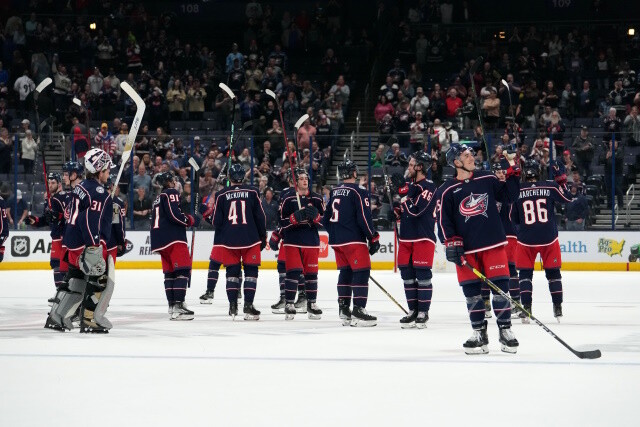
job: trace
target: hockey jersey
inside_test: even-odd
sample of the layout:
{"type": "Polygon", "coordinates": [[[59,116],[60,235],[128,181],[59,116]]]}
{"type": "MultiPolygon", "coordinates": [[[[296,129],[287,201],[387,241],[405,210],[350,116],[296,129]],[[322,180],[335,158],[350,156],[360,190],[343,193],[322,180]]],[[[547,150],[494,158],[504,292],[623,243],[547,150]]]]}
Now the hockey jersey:
{"type": "Polygon", "coordinates": [[[517,231],[511,216],[513,210],[513,206],[511,203],[501,202],[497,202],[497,208],[499,212],[503,227],[503,228],[507,237],[517,238],[517,231]]]}
{"type": "Polygon", "coordinates": [[[63,245],[71,250],[78,249],[88,246],[99,246],[102,242],[105,246],[111,235],[112,211],[112,200],[107,190],[96,179],[82,181],[73,189],[65,215],[68,219],[64,230],[63,245]]]}
{"type": "Polygon", "coordinates": [[[509,189],[517,190],[518,180],[515,176],[509,177],[506,182],[501,182],[492,174],[486,171],[475,171],[470,179],[460,180],[454,178],[447,181],[438,189],[436,194],[439,200],[438,231],[442,242],[455,237],[463,239],[465,254],[473,253],[507,244],[506,237],[497,207],[497,202],[509,203],[509,189]]]}
{"type": "Polygon", "coordinates": [[[355,183],[344,183],[332,189],[329,202],[324,213],[323,224],[329,235],[329,244],[335,246],[360,243],[364,244],[373,237],[376,232],[373,223],[369,200],[369,192],[361,188],[355,183]]]}
{"type": "Polygon", "coordinates": [[[118,246],[124,246],[126,242],[125,241],[125,208],[124,201],[118,197],[114,197],[113,202],[114,208],[115,210],[117,205],[117,214],[119,217],[119,222],[112,222],[112,230],[110,238],[107,242],[107,249],[109,250],[114,249],[118,246]]]}
{"type": "Polygon", "coordinates": [[[186,231],[188,222],[187,218],[180,208],[180,195],[178,191],[173,188],[166,188],[157,196],[152,205],[151,229],[150,231],[151,251],[156,252],[164,249],[174,244],[182,242],[187,243],[186,231]]]}
{"type": "Polygon", "coordinates": [[[214,244],[231,249],[240,249],[250,247],[267,239],[266,227],[266,217],[257,191],[254,187],[245,185],[236,185],[224,189],[216,193],[214,208],[214,217],[213,224],[216,235],[214,239],[214,244]]]}
{"type": "Polygon", "coordinates": [[[538,182],[526,182],[520,183],[517,199],[514,204],[511,216],[515,223],[520,224],[517,236],[519,243],[529,246],[543,246],[553,242],[559,237],[555,217],[555,203],[566,203],[571,201],[572,197],[571,193],[553,181],[540,181],[538,182]]]}
{"type": "MultiPolygon", "coordinates": [[[[37,223],[33,225],[36,227],[41,227],[50,226],[50,235],[53,240],[61,240],[64,234],[65,224],[65,212],[67,207],[72,199],[72,196],[70,192],[61,191],[51,196],[51,209],[55,217],[61,218],[61,221],[51,224],[48,223],[44,215],[39,217],[37,223]]],[[[44,201],[44,208],[45,210],[49,208],[48,202],[44,201]]]]}
{"type": "Polygon", "coordinates": [[[4,243],[7,238],[9,234],[9,225],[7,213],[6,211],[7,209],[5,200],[0,196],[0,247],[4,245],[4,243]]]}
{"type": "Polygon", "coordinates": [[[425,179],[418,182],[409,184],[409,189],[405,199],[401,204],[402,211],[399,234],[399,241],[410,242],[425,240],[436,242],[435,231],[435,220],[434,209],[436,205],[436,198],[434,197],[437,187],[431,180],[425,179]]]}
{"type": "MultiPolygon", "coordinates": [[[[318,230],[320,224],[316,222],[310,222],[306,221],[295,225],[291,223],[290,216],[299,209],[295,190],[292,188],[288,188],[281,193],[279,206],[281,235],[283,240],[283,244],[299,247],[319,247],[320,245],[318,230]]],[[[321,195],[311,192],[307,195],[300,195],[300,202],[303,210],[308,205],[313,205],[318,211],[320,215],[324,215],[324,205],[321,195]]]]}

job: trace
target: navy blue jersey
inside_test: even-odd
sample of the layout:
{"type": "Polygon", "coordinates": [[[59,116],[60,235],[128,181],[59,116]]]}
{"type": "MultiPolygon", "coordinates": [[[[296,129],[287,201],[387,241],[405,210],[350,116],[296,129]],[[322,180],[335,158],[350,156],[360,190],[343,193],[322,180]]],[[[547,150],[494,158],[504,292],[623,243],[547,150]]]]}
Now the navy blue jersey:
{"type": "Polygon", "coordinates": [[[436,242],[435,231],[435,220],[434,209],[436,205],[435,193],[437,186],[430,180],[424,179],[418,182],[409,184],[409,189],[405,199],[401,204],[402,212],[399,233],[399,241],[410,242],[425,240],[436,242]]]}
{"type": "Polygon", "coordinates": [[[8,220],[6,203],[4,199],[0,196],[0,247],[2,247],[9,234],[9,224],[8,220]]]}
{"type": "Polygon", "coordinates": [[[555,181],[541,181],[537,182],[521,182],[518,197],[513,206],[511,217],[519,226],[517,237],[520,243],[531,246],[540,246],[549,244],[555,241],[558,236],[557,225],[555,219],[555,202],[564,203],[571,201],[572,196],[565,188],[559,186],[555,181]]]}
{"type": "Polygon", "coordinates": [[[501,182],[491,173],[484,171],[475,171],[471,178],[465,180],[451,179],[447,180],[437,191],[440,213],[438,217],[438,223],[440,238],[443,241],[457,237],[463,240],[465,253],[473,253],[507,244],[506,237],[497,207],[497,202],[508,203],[509,199],[508,187],[517,189],[518,182],[516,177],[509,177],[506,182],[501,182]]]}
{"type": "Polygon", "coordinates": [[[213,226],[216,234],[213,244],[232,249],[240,249],[250,247],[266,239],[266,218],[258,192],[254,187],[245,185],[234,185],[217,192],[215,197],[213,226]]]}
{"type": "MultiPolygon", "coordinates": [[[[45,215],[38,217],[38,222],[34,226],[39,228],[40,227],[50,226],[50,235],[53,240],[61,240],[64,234],[65,224],[65,212],[67,207],[72,199],[72,196],[70,192],[61,191],[52,195],[51,196],[51,210],[56,218],[62,218],[58,223],[48,224],[45,215]]],[[[44,201],[44,210],[49,209],[48,202],[44,201]]]]}
{"type": "Polygon", "coordinates": [[[180,196],[177,190],[173,188],[166,188],[157,196],[152,205],[152,211],[150,236],[152,252],[156,252],[164,249],[174,244],[182,242],[187,243],[186,230],[188,222],[187,218],[180,208],[180,196]]]}
{"type": "Polygon", "coordinates": [[[125,205],[123,200],[118,197],[114,197],[113,201],[114,208],[115,210],[117,205],[117,213],[119,216],[119,221],[116,223],[112,223],[112,229],[111,236],[107,243],[107,249],[109,250],[114,249],[118,246],[125,246],[125,205]]]}
{"type": "Polygon", "coordinates": [[[82,248],[86,246],[99,246],[102,242],[105,246],[111,235],[112,211],[112,200],[108,192],[96,179],[82,181],[72,190],[66,214],[67,222],[64,232],[63,243],[70,250],[82,248]]]}
{"type": "Polygon", "coordinates": [[[507,237],[517,238],[517,233],[516,228],[513,221],[511,217],[513,209],[513,205],[511,203],[501,202],[497,202],[497,208],[502,222],[503,228],[507,237]]]}
{"type": "MultiPolygon", "coordinates": [[[[305,221],[296,225],[292,224],[289,218],[293,213],[299,209],[295,190],[291,187],[281,192],[279,205],[280,217],[279,221],[281,229],[280,233],[283,240],[283,244],[290,246],[303,247],[320,247],[318,230],[320,223],[305,221]]],[[[300,195],[300,202],[303,209],[308,205],[313,205],[318,211],[320,215],[324,215],[324,204],[321,195],[311,192],[307,195],[300,195]]]]}
{"type": "Polygon", "coordinates": [[[336,246],[357,243],[365,243],[372,238],[376,232],[373,223],[369,200],[369,192],[361,188],[356,183],[343,183],[332,190],[329,202],[324,213],[323,224],[329,235],[329,244],[336,246]]]}

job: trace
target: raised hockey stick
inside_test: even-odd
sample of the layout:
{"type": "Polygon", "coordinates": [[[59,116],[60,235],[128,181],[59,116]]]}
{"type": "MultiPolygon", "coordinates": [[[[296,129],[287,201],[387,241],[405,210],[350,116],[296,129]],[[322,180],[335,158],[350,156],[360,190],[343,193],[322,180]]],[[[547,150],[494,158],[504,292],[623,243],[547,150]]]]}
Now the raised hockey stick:
{"type": "Polygon", "coordinates": [[[475,88],[474,75],[478,68],[480,64],[484,59],[481,55],[475,61],[473,67],[469,70],[470,82],[472,90],[474,95],[474,99],[479,121],[482,131],[482,140],[484,144],[487,155],[487,158],[489,158],[490,154],[489,152],[485,134],[485,129],[484,124],[482,120],[482,115],[480,105],[480,100],[475,88]]]}
{"type": "Polygon", "coordinates": [[[131,86],[125,81],[121,83],[121,87],[132,99],[136,105],[136,111],[123,151],[121,159],[121,164],[110,196],[114,198],[115,190],[118,186],[119,182],[125,166],[132,153],[133,148],[135,141],[138,132],[145,112],[146,106],[143,100],[131,86]]]}
{"type": "MultiPolygon", "coordinates": [[[[383,174],[385,192],[387,195],[390,207],[393,213],[393,198],[390,186],[390,179],[385,159],[387,154],[392,147],[387,147],[384,153],[382,170],[383,174]]],[[[398,230],[398,225],[394,215],[393,221],[394,239],[394,247],[396,250],[394,250],[394,272],[398,271],[397,270],[397,246],[398,230]]]]}
{"type": "MultiPolygon", "coordinates": [[[[511,119],[515,127],[515,112],[513,109],[512,100],[512,96],[508,82],[504,79],[502,79],[501,82],[503,86],[505,86],[508,92],[509,100],[509,115],[504,119],[511,119]]],[[[514,128],[514,136],[516,141],[516,145],[515,148],[513,143],[511,144],[511,148],[514,152],[515,151],[517,147],[517,142],[518,134],[516,130],[514,128]]]]}
{"type": "Polygon", "coordinates": [[[376,284],[381,291],[406,314],[408,314],[408,311],[404,309],[404,307],[391,295],[383,288],[377,280],[370,276],[370,280],[376,284]]]}
{"type": "MultiPolygon", "coordinates": [[[[200,199],[199,190],[199,181],[198,172],[200,168],[195,159],[192,156],[188,161],[192,168],[193,172],[193,176],[192,195],[194,198],[194,217],[198,211],[199,212],[200,199]]],[[[192,231],[190,253],[190,257],[193,265],[194,244],[195,240],[196,227],[192,225],[192,231]]],[[[190,287],[191,277],[190,275],[188,283],[188,287],[190,287]]]]}
{"type": "MultiPolygon", "coordinates": [[[[232,116],[231,131],[228,155],[227,166],[229,170],[231,163],[231,150],[233,149],[235,128],[236,103],[237,99],[236,96],[230,88],[224,83],[220,82],[219,86],[232,100],[232,116]]],[[[229,179],[227,179],[227,186],[231,185],[229,179]]]]}
{"type": "MultiPolygon", "coordinates": [[[[42,160],[43,172],[48,206],[51,210],[51,196],[48,185],[48,180],[46,164],[44,143],[41,139],[41,125],[39,116],[38,103],[38,99],[41,92],[52,83],[52,79],[50,77],[46,77],[36,88],[34,94],[34,106],[36,121],[35,128],[36,126],[36,139],[39,143],[42,160]]],[[[31,204],[34,202],[32,198],[31,204]]],[[[32,197],[34,193],[32,190],[32,197]]]]}
{"type": "Polygon", "coordinates": [[[553,332],[549,328],[530,313],[517,301],[511,298],[508,294],[503,291],[489,279],[471,265],[466,262],[463,264],[468,268],[479,278],[492,289],[508,300],[514,305],[518,307],[531,319],[576,356],[582,359],[596,359],[601,357],[601,351],[597,349],[596,350],[580,351],[575,350],[553,332]]]}

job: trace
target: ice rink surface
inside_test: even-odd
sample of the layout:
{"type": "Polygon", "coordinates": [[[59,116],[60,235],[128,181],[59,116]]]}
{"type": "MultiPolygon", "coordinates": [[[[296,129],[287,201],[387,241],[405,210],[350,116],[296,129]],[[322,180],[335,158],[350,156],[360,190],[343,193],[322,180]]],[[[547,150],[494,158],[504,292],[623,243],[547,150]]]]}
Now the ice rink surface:
{"type": "MultiPolygon", "coordinates": [[[[246,426],[327,426],[504,425],[527,426],[638,426],[636,406],[640,390],[640,274],[617,272],[564,272],[564,317],[560,325],[553,319],[549,292],[543,272],[534,273],[534,314],[575,349],[601,349],[602,359],[581,361],[535,324],[514,323],[514,332],[521,344],[517,355],[501,353],[495,317],[489,320],[490,354],[470,357],[463,353],[462,344],[471,334],[464,298],[452,274],[435,274],[433,300],[427,330],[401,330],[398,321],[403,313],[372,283],[368,311],[379,318],[375,328],[342,327],[337,316],[336,272],[319,272],[319,304],[324,311],[322,320],[310,320],[300,313],[292,322],[270,312],[269,306],[278,299],[277,271],[261,270],[255,304],[262,313],[260,322],[229,319],[223,272],[213,305],[200,305],[196,300],[205,288],[206,271],[197,269],[186,300],[197,316],[192,322],[170,322],[168,318],[161,271],[123,270],[116,272],[116,287],[108,316],[115,326],[109,335],[81,335],[76,331],[63,333],[42,329],[48,309],[46,300],[54,294],[51,271],[0,271],[0,426],[246,426]]],[[[400,276],[375,270],[372,275],[405,306],[400,276]]]]}

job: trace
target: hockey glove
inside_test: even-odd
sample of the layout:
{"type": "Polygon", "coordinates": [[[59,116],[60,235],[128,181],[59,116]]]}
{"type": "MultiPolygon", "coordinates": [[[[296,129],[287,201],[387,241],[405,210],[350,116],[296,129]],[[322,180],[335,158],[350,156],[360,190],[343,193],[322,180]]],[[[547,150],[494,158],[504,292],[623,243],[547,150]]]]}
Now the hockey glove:
{"type": "Polygon", "coordinates": [[[194,226],[196,221],[192,215],[188,214],[186,215],[187,223],[187,227],[191,227],[194,226]]]}
{"type": "Polygon", "coordinates": [[[25,223],[28,225],[33,226],[37,226],[39,222],[39,218],[35,216],[31,215],[30,215],[25,218],[25,223]]]}
{"type": "Polygon", "coordinates": [[[267,243],[266,236],[261,240],[260,247],[260,251],[264,250],[267,245],[267,243]]]}
{"type": "Polygon", "coordinates": [[[509,177],[513,176],[518,177],[520,176],[521,172],[521,171],[520,167],[516,165],[517,166],[509,166],[509,167],[506,172],[506,176],[509,177]]]}
{"type": "Polygon", "coordinates": [[[271,250],[278,250],[279,245],[281,238],[281,237],[277,230],[274,230],[271,235],[271,237],[269,240],[269,246],[271,250]]]}
{"type": "Polygon", "coordinates": [[[305,214],[306,218],[309,222],[318,223],[320,222],[321,218],[318,209],[314,206],[310,204],[305,207],[305,214]]]}
{"type": "Polygon", "coordinates": [[[567,183],[567,176],[566,174],[562,174],[554,177],[555,182],[561,186],[562,187],[566,185],[567,183]]]}
{"type": "Polygon", "coordinates": [[[44,212],[44,216],[48,224],[53,225],[58,225],[62,223],[65,216],[61,213],[57,213],[50,209],[46,209],[44,212]]]}
{"type": "Polygon", "coordinates": [[[464,265],[464,248],[462,239],[455,237],[456,238],[449,239],[445,241],[446,254],[446,258],[448,261],[460,266],[464,265]]]}
{"type": "Polygon", "coordinates": [[[406,182],[402,174],[396,173],[394,173],[391,177],[390,179],[392,187],[394,192],[398,192],[400,188],[405,186],[406,182]]]}
{"type": "Polygon", "coordinates": [[[5,248],[4,246],[0,246],[0,262],[2,262],[4,257],[5,248]]]}
{"type": "Polygon", "coordinates": [[[305,221],[307,219],[306,216],[305,209],[299,209],[289,216],[289,219],[292,224],[295,225],[305,221]]]}
{"type": "Polygon", "coordinates": [[[214,211],[213,206],[210,206],[206,204],[201,204],[200,208],[199,206],[199,211],[203,219],[208,222],[211,222],[214,211]]]}
{"type": "Polygon", "coordinates": [[[402,216],[402,208],[400,204],[394,203],[393,211],[394,215],[396,221],[400,221],[402,216]]]}
{"type": "Polygon", "coordinates": [[[507,161],[509,166],[512,166],[516,164],[516,159],[518,155],[518,152],[516,151],[511,152],[510,150],[506,150],[503,155],[504,157],[507,161]]]}
{"type": "Polygon", "coordinates": [[[374,255],[380,248],[380,241],[379,243],[380,236],[378,232],[376,232],[372,237],[370,241],[368,246],[370,255],[374,255]]]}

